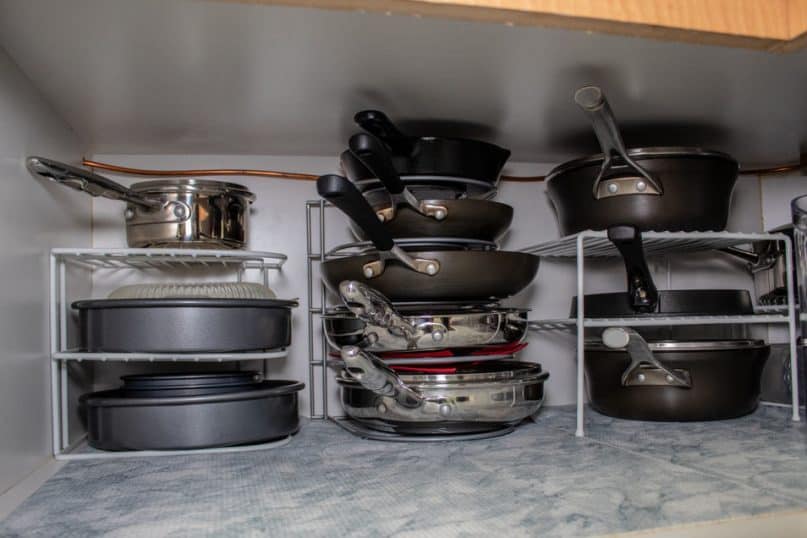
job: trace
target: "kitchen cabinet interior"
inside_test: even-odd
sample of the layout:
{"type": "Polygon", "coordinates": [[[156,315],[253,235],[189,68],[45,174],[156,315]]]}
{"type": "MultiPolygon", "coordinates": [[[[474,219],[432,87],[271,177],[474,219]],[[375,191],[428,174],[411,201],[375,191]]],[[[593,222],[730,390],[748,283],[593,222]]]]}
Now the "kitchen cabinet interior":
{"type": "MultiPolygon", "coordinates": [[[[119,376],[152,367],[151,361],[89,361],[66,355],[64,430],[51,431],[49,254],[53,248],[117,250],[126,246],[121,203],[87,196],[31,178],[23,159],[36,153],[76,164],[82,157],[138,168],[167,169],[223,168],[284,170],[315,175],[339,172],[338,156],[355,130],[351,118],[357,110],[379,107],[416,133],[438,126],[449,134],[487,139],[514,151],[505,175],[539,177],[564,160],[596,152],[596,141],[572,100],[573,89],[592,82],[605,87],[629,145],[700,145],[731,153],[747,168],[799,161],[806,138],[807,49],[770,53],[790,36],[749,29],[750,41],[726,28],[636,30],[659,20],[620,21],[613,35],[575,31],[579,24],[560,21],[546,28],[459,13],[448,18],[407,15],[418,2],[386,2],[390,16],[357,2],[305,2],[334,10],[251,2],[126,0],[0,0],[0,179],[6,247],[0,254],[0,340],[0,493],[8,492],[49,461],[54,442],[63,450],[84,433],[75,399],[81,393],[116,385],[119,376]],[[635,34],[686,40],[691,43],[636,38],[635,34]]],[[[109,532],[126,527],[136,534],[213,528],[221,532],[324,531],[338,507],[351,507],[345,523],[381,533],[497,529],[572,535],[625,531],[804,508],[805,425],[791,421],[791,410],[768,406],[743,419],[711,424],[656,424],[619,421],[588,412],[586,439],[574,438],[577,391],[573,334],[536,332],[531,333],[525,355],[551,373],[542,414],[510,435],[483,441],[415,446],[359,440],[326,421],[312,420],[285,446],[248,454],[214,454],[72,462],[0,526],[0,534],[109,532]],[[393,491],[429,491],[419,499],[390,498],[389,483],[402,475],[405,482],[393,491]],[[184,484],[200,480],[178,500],[166,492],[167,475],[184,484]],[[229,479],[215,484],[200,476],[212,471],[229,479]],[[431,524],[416,514],[430,500],[431,524]],[[389,518],[380,517],[381,506],[392,507],[389,518]]],[[[308,324],[305,301],[311,285],[317,305],[319,273],[307,276],[306,202],[317,197],[313,181],[252,178],[237,179],[255,193],[249,251],[283,252],[289,259],[271,279],[273,289],[302,303],[293,313],[294,340],[285,359],[266,363],[266,375],[306,381],[324,400],[317,402],[300,392],[300,413],[315,416],[339,412],[339,401],[327,369],[309,378],[308,340],[321,334],[317,315],[308,324]]],[[[803,175],[798,170],[786,177],[742,176],[734,191],[728,231],[758,234],[789,220],[788,201],[806,190],[803,175]]],[[[661,288],[755,288],[743,263],[712,251],[653,258],[649,267],[661,288]]],[[[501,246],[513,250],[558,239],[557,223],[542,182],[502,182],[497,199],[514,207],[514,221],[501,246]]],[[[545,259],[534,282],[516,298],[538,321],[567,316],[577,276],[567,262],[545,259]]],[[[105,296],[117,287],[144,281],[137,271],[84,272],[67,269],[65,300],[105,296]]],[[[625,284],[620,264],[599,259],[586,262],[586,292],[607,292],[625,284]]],[[[327,231],[329,247],[352,239],[345,218],[329,210],[309,227],[327,231]]],[[[757,324],[746,330],[754,337],[785,344],[786,329],[757,324]]],[[[63,332],[73,335],[76,321],[66,314],[63,332]]],[[[108,174],[126,185],[138,180],[122,174],[108,174]]]]}

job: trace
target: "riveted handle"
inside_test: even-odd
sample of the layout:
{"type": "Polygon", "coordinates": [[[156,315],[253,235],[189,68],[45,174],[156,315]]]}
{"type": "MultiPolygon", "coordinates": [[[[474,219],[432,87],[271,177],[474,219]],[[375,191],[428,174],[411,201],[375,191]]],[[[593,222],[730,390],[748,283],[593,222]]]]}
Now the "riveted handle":
{"type": "Polygon", "coordinates": [[[609,104],[602,90],[596,86],[585,86],[575,91],[574,100],[588,118],[593,128],[602,150],[604,159],[592,188],[593,196],[598,199],[602,197],[620,195],[620,193],[601,188],[601,183],[614,169],[613,157],[615,153],[634,172],[640,175],[648,184],[641,189],[641,182],[634,182],[640,187],[633,189],[623,189],[623,194],[640,194],[663,195],[663,187],[660,181],[652,176],[630,157],[625,146],[609,104]]]}
{"type": "Polygon", "coordinates": [[[374,393],[392,398],[397,404],[410,409],[420,407],[425,403],[425,399],[416,391],[406,385],[395,372],[388,367],[379,359],[355,346],[346,346],[340,349],[340,355],[344,362],[347,375],[374,393]]]}
{"type": "Polygon", "coordinates": [[[124,186],[105,177],[83,169],[75,167],[56,161],[36,156],[26,158],[26,166],[32,173],[74,189],[85,192],[95,197],[101,196],[109,199],[125,201],[149,209],[161,208],[162,204],[159,200],[154,200],[142,197],[124,186]]]}
{"type": "Polygon", "coordinates": [[[646,261],[642,243],[641,232],[632,226],[614,226],[607,229],[608,238],[616,247],[622,256],[626,268],[627,278],[628,294],[631,308],[638,313],[647,313],[655,311],[659,295],[646,261]]]}

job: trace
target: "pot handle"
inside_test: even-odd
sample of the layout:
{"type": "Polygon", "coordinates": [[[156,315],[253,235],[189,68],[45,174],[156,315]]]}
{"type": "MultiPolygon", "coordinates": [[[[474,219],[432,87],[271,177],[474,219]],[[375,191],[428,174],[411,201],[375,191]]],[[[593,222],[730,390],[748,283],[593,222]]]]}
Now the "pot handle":
{"type": "Polygon", "coordinates": [[[398,204],[406,204],[422,215],[442,221],[447,215],[447,208],[441,205],[419,201],[402,181],[389,153],[382,142],[371,134],[361,133],[352,136],[349,141],[349,148],[353,155],[378,178],[390,194],[391,206],[376,212],[381,221],[388,221],[394,218],[398,204]]]}
{"type": "Polygon", "coordinates": [[[399,155],[410,155],[413,150],[413,143],[411,138],[400,131],[389,118],[383,112],[375,110],[364,110],[355,114],[354,121],[360,127],[378,138],[391,148],[392,152],[399,155]]]}
{"type": "Polygon", "coordinates": [[[363,268],[363,273],[366,278],[373,278],[381,275],[384,271],[387,260],[396,259],[412,270],[430,276],[436,275],[440,269],[439,260],[413,258],[396,244],[376,215],[369,204],[352,182],[341,176],[330,174],[319,177],[317,181],[317,190],[322,197],[340,209],[360,227],[378,250],[379,260],[367,263],[363,268]]]}
{"type": "Polygon", "coordinates": [[[607,229],[608,238],[618,249],[623,259],[627,275],[628,294],[631,308],[638,313],[646,313],[654,311],[658,302],[658,292],[646,262],[642,244],[641,232],[633,226],[613,226],[607,229]]]}
{"type": "Polygon", "coordinates": [[[628,367],[621,376],[621,385],[626,386],[650,386],[654,385],[671,386],[685,388],[691,388],[691,381],[688,372],[668,369],[655,358],[647,343],[642,336],[632,328],[614,327],[609,327],[602,332],[602,341],[608,347],[614,349],[626,348],[631,361],[628,367]]]}
{"type": "Polygon", "coordinates": [[[380,395],[390,397],[398,404],[408,409],[414,409],[423,406],[426,402],[422,395],[405,384],[396,373],[389,368],[379,359],[355,346],[346,346],[341,348],[340,354],[345,364],[345,370],[349,377],[355,380],[368,390],[380,395]]]}
{"type": "Polygon", "coordinates": [[[105,177],[83,169],[75,167],[56,161],[36,156],[31,156],[26,159],[27,169],[35,174],[74,189],[85,192],[95,197],[99,196],[114,200],[122,200],[149,209],[162,208],[162,202],[145,198],[135,193],[128,188],[105,177]]]}
{"type": "Polygon", "coordinates": [[[603,153],[603,162],[593,185],[593,195],[596,199],[623,194],[640,194],[663,195],[663,187],[660,181],[652,176],[630,157],[627,152],[609,104],[602,90],[596,86],[585,86],[577,90],[574,95],[575,102],[582,109],[589,119],[599,142],[603,153]],[[615,182],[605,188],[601,188],[601,183],[613,166],[613,154],[616,154],[645,181],[632,181],[628,189],[615,182]]]}
{"type": "Polygon", "coordinates": [[[356,281],[342,281],[339,286],[339,293],[344,303],[351,312],[364,322],[385,330],[393,337],[405,339],[409,348],[417,348],[417,342],[425,336],[430,336],[433,343],[439,343],[445,339],[447,331],[445,325],[438,323],[430,323],[415,326],[408,322],[401,314],[396,311],[390,301],[382,294],[368,286],[356,281]]]}

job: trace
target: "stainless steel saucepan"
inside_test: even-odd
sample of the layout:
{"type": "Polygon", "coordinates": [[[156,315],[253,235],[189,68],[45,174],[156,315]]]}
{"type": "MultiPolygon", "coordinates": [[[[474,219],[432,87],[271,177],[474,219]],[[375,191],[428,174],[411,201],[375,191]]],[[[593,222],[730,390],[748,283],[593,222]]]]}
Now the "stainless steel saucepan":
{"type": "Polygon", "coordinates": [[[27,166],[32,173],[88,194],[128,202],[124,213],[128,247],[242,248],[246,246],[250,204],[254,201],[255,195],[244,186],[226,182],[190,179],[149,181],[136,183],[128,188],[93,172],[41,157],[28,157],[27,166]]]}
{"type": "Polygon", "coordinates": [[[347,345],[355,345],[369,351],[380,352],[442,349],[512,344],[520,342],[525,338],[528,325],[528,309],[452,305],[448,306],[438,306],[396,307],[384,296],[368,286],[356,281],[345,281],[339,284],[339,294],[349,311],[322,316],[327,339],[332,346],[338,349],[347,345]]]}
{"type": "Polygon", "coordinates": [[[516,424],[537,412],[542,404],[544,396],[544,383],[549,376],[539,364],[514,361],[490,361],[481,366],[471,364],[459,365],[456,373],[448,374],[420,373],[396,373],[377,358],[355,346],[346,346],[340,352],[345,365],[337,381],[341,388],[342,405],[348,416],[370,428],[384,431],[408,434],[472,433],[495,430],[504,426],[516,424]]]}

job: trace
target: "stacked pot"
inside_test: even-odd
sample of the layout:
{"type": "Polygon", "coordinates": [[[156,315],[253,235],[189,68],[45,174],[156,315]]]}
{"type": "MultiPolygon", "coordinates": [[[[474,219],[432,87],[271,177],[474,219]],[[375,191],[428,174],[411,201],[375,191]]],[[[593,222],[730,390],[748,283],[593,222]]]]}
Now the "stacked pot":
{"type": "Polygon", "coordinates": [[[350,217],[352,230],[360,241],[330,254],[322,266],[323,280],[345,305],[323,317],[324,330],[335,353],[343,408],[350,419],[369,429],[405,435],[472,434],[509,428],[538,411],[543,399],[543,385],[548,375],[539,364],[516,361],[515,354],[523,348],[527,327],[527,310],[501,307],[500,301],[523,290],[535,277],[540,260],[535,255],[499,250],[496,241],[508,230],[513,216],[512,207],[491,200],[510,151],[479,140],[404,135],[381,111],[362,111],[354,117],[364,132],[352,136],[341,160],[346,176],[329,175],[318,178],[318,193],[350,217]]]}
{"type": "MultiPolygon", "coordinates": [[[[625,148],[604,93],[591,85],[577,90],[574,99],[590,120],[604,153],[561,164],[546,177],[547,191],[557,213],[561,234],[565,235],[587,230],[607,230],[607,235],[624,259],[627,276],[627,291],[584,297],[585,316],[604,318],[642,318],[688,316],[736,316],[753,314],[752,302],[747,290],[657,290],[646,262],[642,242],[642,231],[718,231],[726,229],[732,193],[738,174],[738,162],[727,154],[696,147],[661,147],[625,148]]],[[[586,343],[585,364],[591,406],[601,413],[622,418],[665,421],[727,419],[752,412],[759,402],[761,372],[771,348],[762,341],[722,337],[715,327],[701,328],[698,338],[663,336],[674,333],[670,327],[638,331],[625,327],[610,327],[586,343]]],[[[576,297],[573,301],[572,316],[576,316],[576,297]]]]}

